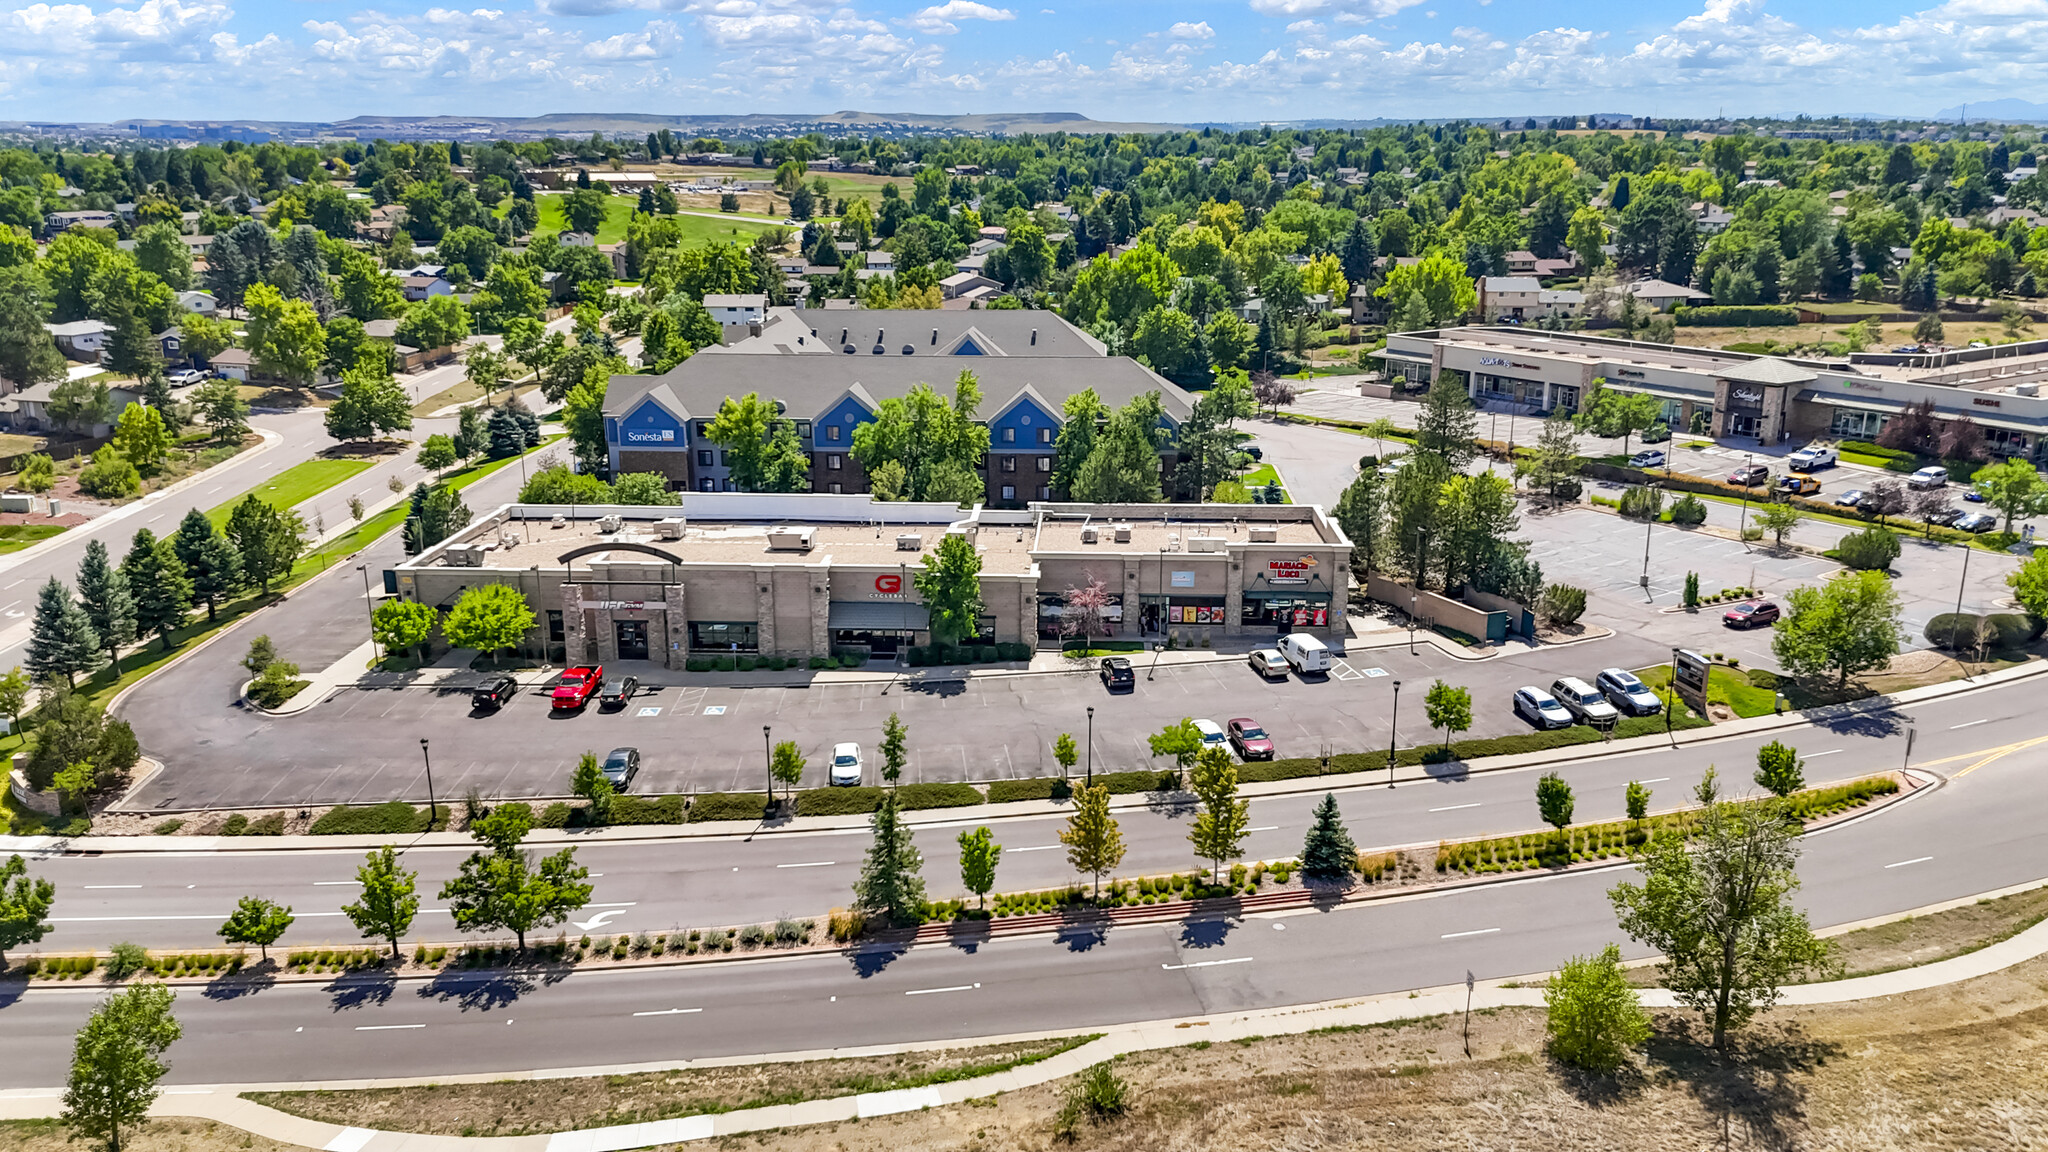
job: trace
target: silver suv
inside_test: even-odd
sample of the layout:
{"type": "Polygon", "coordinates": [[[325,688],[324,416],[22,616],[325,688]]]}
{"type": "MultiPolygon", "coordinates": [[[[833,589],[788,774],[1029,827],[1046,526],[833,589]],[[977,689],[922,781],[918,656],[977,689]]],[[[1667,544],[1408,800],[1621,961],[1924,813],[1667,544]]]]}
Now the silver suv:
{"type": "Polygon", "coordinates": [[[1612,724],[1620,717],[1618,712],[1603,695],[1586,682],[1575,677],[1561,677],[1551,685],[1551,693],[1578,720],[1600,728],[1612,724]]]}
{"type": "Polygon", "coordinates": [[[1654,715],[1661,711],[1662,701],[1636,675],[1620,668],[1608,668],[1599,673],[1595,685],[1616,707],[1633,715],[1654,715]]]}

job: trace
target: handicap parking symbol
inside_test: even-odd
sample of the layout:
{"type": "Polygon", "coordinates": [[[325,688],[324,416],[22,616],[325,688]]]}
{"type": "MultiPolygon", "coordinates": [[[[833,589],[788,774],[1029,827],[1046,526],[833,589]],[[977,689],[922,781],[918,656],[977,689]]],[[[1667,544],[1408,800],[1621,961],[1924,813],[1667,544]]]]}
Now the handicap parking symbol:
{"type": "Polygon", "coordinates": [[[726,710],[726,706],[708,706],[703,710],[703,715],[710,716],[719,716],[724,714],[726,710]]]}
{"type": "Polygon", "coordinates": [[[642,707],[637,711],[636,715],[640,717],[654,717],[659,715],[662,710],[660,707],[642,707]]]}

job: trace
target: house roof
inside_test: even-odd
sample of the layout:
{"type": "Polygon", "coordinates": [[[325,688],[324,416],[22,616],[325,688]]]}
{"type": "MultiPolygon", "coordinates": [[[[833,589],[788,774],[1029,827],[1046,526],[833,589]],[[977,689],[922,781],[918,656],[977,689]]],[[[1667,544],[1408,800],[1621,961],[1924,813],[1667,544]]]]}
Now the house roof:
{"type": "Polygon", "coordinates": [[[1533,277],[1501,276],[1489,276],[1484,278],[1485,290],[1490,293],[1538,293],[1541,287],[1539,281],[1533,277]]]}
{"type": "Polygon", "coordinates": [[[366,321],[363,325],[365,334],[368,338],[384,340],[395,340],[398,319],[392,318],[385,318],[366,321]]]}
{"type": "Polygon", "coordinates": [[[1679,298],[1691,300],[1711,300],[1709,294],[1692,288],[1655,279],[1647,279],[1622,286],[1615,290],[1626,292],[1640,299],[1664,299],[1679,298]]]}
{"type": "Polygon", "coordinates": [[[766,304],[766,295],[758,294],[714,294],[703,296],[702,303],[705,308],[763,308],[766,304]]]}
{"type": "Polygon", "coordinates": [[[924,310],[879,310],[852,308],[779,308],[768,308],[761,334],[731,344],[705,348],[699,355],[760,354],[844,355],[843,346],[851,343],[861,355],[870,355],[875,343],[888,343],[891,356],[901,356],[904,343],[912,347],[911,358],[947,354],[971,328],[977,333],[977,345],[985,355],[1035,358],[1058,357],[1104,357],[1107,347],[1050,311],[1023,309],[978,313],[971,316],[924,310]]]}
{"type": "Polygon", "coordinates": [[[54,337],[75,337],[100,334],[110,331],[109,325],[101,321],[89,319],[60,323],[45,323],[45,328],[54,337]]]}
{"type": "Polygon", "coordinates": [[[211,363],[217,367],[224,365],[229,366],[248,366],[253,365],[253,357],[246,349],[229,348],[210,358],[211,363]]]}
{"type": "Polygon", "coordinates": [[[1765,357],[1715,370],[1714,375],[1732,382],[1765,385],[1795,385],[1809,383],[1817,379],[1816,374],[1776,357],[1765,357]]]}

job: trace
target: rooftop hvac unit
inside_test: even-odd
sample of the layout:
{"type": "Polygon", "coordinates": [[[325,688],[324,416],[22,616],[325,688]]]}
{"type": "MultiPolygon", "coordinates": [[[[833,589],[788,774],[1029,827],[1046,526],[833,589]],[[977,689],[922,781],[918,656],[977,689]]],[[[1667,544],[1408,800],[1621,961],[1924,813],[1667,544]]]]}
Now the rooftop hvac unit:
{"type": "Polygon", "coordinates": [[[922,534],[897,534],[896,541],[896,550],[901,551],[916,552],[922,550],[922,534]]]}
{"type": "Polygon", "coordinates": [[[783,527],[770,529],[768,533],[768,546],[771,551],[804,551],[810,549],[813,543],[815,528],[805,528],[783,527]]]}
{"type": "Polygon", "coordinates": [[[1252,526],[1249,531],[1249,540],[1254,543],[1272,543],[1277,542],[1278,531],[1274,526],[1252,526]]]}
{"type": "Polygon", "coordinates": [[[1130,543],[1132,538],[1132,526],[1128,523],[1114,524],[1113,531],[1113,538],[1116,543],[1130,543]]]}
{"type": "Polygon", "coordinates": [[[467,544],[456,544],[448,547],[445,551],[448,566],[471,567],[481,567],[484,559],[484,550],[479,546],[467,544]]]}
{"type": "Polygon", "coordinates": [[[1180,537],[1178,533],[1169,533],[1168,538],[1168,551],[1180,551],[1180,537]]]}
{"type": "Polygon", "coordinates": [[[1080,537],[1083,544],[1093,545],[1097,543],[1099,535],[1098,530],[1094,527],[1088,526],[1081,529],[1080,537]]]}
{"type": "Polygon", "coordinates": [[[679,540],[684,537],[686,525],[686,519],[678,517],[658,519],[654,526],[656,537],[665,540],[679,540]]]}
{"type": "Polygon", "coordinates": [[[2031,397],[2038,396],[2040,392],[2040,386],[2037,382],[2014,385],[2013,391],[2015,395],[2031,397]]]}
{"type": "Polygon", "coordinates": [[[501,531],[498,542],[499,547],[503,549],[511,549],[522,543],[522,538],[518,532],[510,530],[501,531]]]}
{"type": "Polygon", "coordinates": [[[622,520],[620,516],[613,514],[602,516],[598,522],[598,529],[600,533],[616,533],[622,528],[622,520]]]}
{"type": "Polygon", "coordinates": [[[566,517],[562,514],[558,513],[551,516],[550,525],[550,529],[561,529],[567,527],[567,522],[566,517]]]}
{"type": "Polygon", "coordinates": [[[1226,542],[1222,537],[1190,537],[1188,541],[1188,552],[1220,552],[1225,550],[1226,542]]]}

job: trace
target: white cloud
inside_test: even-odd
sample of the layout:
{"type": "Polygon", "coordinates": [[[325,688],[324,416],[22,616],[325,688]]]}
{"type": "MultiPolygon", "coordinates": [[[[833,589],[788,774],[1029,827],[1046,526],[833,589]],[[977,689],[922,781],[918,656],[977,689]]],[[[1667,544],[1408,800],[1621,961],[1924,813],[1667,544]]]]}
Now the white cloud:
{"type": "Polygon", "coordinates": [[[996,22],[1010,21],[1016,19],[1015,12],[970,0],[950,0],[943,4],[923,8],[898,22],[928,35],[947,35],[956,33],[960,30],[954,21],[973,20],[996,22]]]}
{"type": "Polygon", "coordinates": [[[1182,41],[1204,41],[1213,39],[1216,33],[1207,21],[1193,23],[1185,22],[1177,22],[1168,29],[1166,34],[1170,39],[1182,41]]]}
{"type": "Polygon", "coordinates": [[[1251,8],[1264,16],[1295,17],[1328,15],[1351,22],[1388,18],[1418,4],[1424,0],[1250,0],[1251,8]]]}
{"type": "Polygon", "coordinates": [[[87,53],[122,60],[161,59],[196,59],[209,38],[227,24],[235,12],[224,3],[185,4],[177,0],[146,0],[135,8],[112,8],[100,13],[83,4],[34,4],[5,15],[6,55],[65,55],[87,53]]]}

